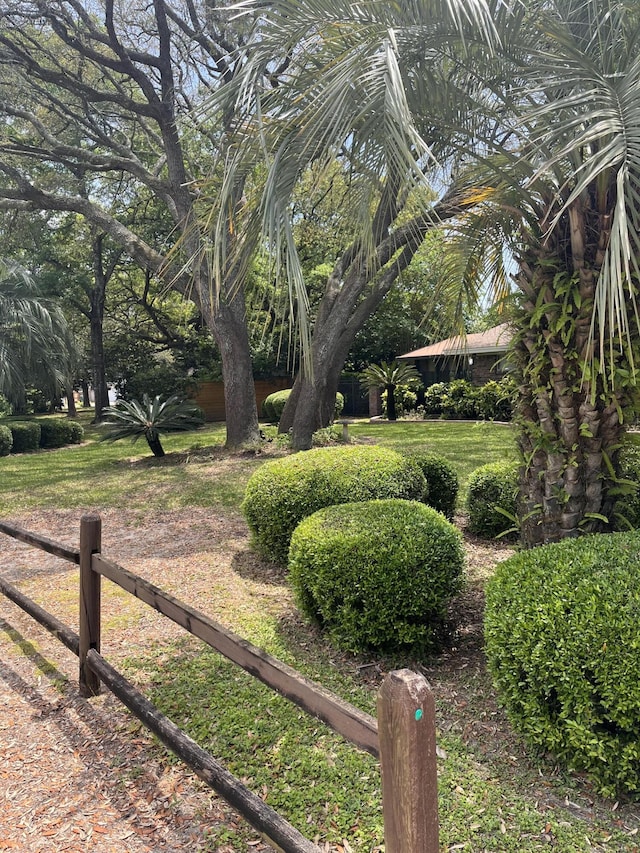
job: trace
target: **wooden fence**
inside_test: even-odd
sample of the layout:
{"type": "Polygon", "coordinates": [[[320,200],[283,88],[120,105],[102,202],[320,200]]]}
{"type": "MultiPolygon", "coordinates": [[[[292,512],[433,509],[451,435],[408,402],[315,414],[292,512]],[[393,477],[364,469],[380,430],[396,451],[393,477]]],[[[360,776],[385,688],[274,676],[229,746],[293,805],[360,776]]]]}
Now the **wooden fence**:
{"type": "Polygon", "coordinates": [[[229,631],[199,611],[106,558],[101,552],[101,521],[98,515],[85,515],[81,520],[79,549],[70,548],[14,525],[0,522],[0,532],[79,565],[80,605],[78,635],[0,576],[0,591],[50,632],[79,658],[79,690],[84,697],[98,695],[102,681],[155,735],[246,818],[274,849],[290,853],[320,853],[320,849],[252,792],[156,708],[101,655],[100,596],[102,575],[172,620],[359,747],[380,758],[385,845],[386,853],[439,853],[434,700],[425,678],[407,669],[389,673],[378,692],[378,721],[229,631]]]}
{"type": "MultiPolygon", "coordinates": [[[[214,422],[225,421],[226,415],[224,392],[224,386],[223,382],[203,381],[198,383],[197,389],[193,397],[194,401],[203,411],[207,422],[214,422]]],[[[262,405],[267,396],[277,391],[283,390],[291,387],[294,380],[290,377],[280,377],[268,380],[254,380],[257,410],[260,417],[262,410],[262,405]]]]}

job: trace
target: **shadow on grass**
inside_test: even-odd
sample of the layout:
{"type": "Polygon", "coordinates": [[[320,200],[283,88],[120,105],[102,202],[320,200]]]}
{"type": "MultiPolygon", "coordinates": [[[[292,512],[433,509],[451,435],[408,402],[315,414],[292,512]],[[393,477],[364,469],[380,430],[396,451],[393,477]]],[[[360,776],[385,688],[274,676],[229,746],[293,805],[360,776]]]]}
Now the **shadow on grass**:
{"type": "Polygon", "coordinates": [[[278,586],[287,586],[287,570],[279,564],[266,560],[250,549],[235,553],[231,562],[231,569],[241,578],[255,582],[278,586]]]}

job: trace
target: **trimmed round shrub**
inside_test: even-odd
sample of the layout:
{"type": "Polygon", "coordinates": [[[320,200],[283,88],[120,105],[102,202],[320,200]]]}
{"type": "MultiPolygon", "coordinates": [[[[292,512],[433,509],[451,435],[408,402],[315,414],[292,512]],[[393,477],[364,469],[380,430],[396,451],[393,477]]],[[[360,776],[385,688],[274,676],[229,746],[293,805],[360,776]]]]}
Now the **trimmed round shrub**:
{"type": "Polygon", "coordinates": [[[449,461],[433,453],[422,451],[410,451],[405,454],[418,464],[426,479],[428,491],[424,502],[444,514],[449,520],[453,519],[456,506],[459,483],[457,473],[449,461]]]}
{"type": "Polygon", "coordinates": [[[0,456],[7,456],[11,451],[13,444],[13,437],[11,431],[8,426],[0,424],[0,456]]]}
{"type": "MultiPolygon", "coordinates": [[[[285,406],[292,389],[285,389],[268,395],[263,402],[262,409],[264,417],[272,423],[278,423],[282,415],[285,406]]],[[[334,410],[334,418],[339,417],[343,410],[344,406],[344,397],[339,391],[336,395],[334,410]]]]}
{"type": "Polygon", "coordinates": [[[39,423],[35,421],[27,421],[23,422],[13,422],[7,425],[11,431],[13,440],[12,453],[32,452],[38,450],[40,446],[41,427],[39,423]]]}
{"type": "Polygon", "coordinates": [[[72,420],[68,420],[68,425],[70,437],[70,444],[79,444],[83,442],[84,436],[84,427],[79,423],[72,420]]]}
{"type": "Polygon", "coordinates": [[[318,448],[264,463],[249,479],[242,508],[252,533],[257,550],[269,559],[286,564],[291,534],[301,520],[321,508],[342,503],[392,497],[422,500],[426,489],[425,478],[416,463],[400,454],[387,448],[345,445],[338,447],[318,448]]]}
{"type": "Polygon", "coordinates": [[[514,527],[517,510],[519,489],[518,478],[518,463],[500,462],[481,466],[472,473],[468,483],[467,502],[469,521],[469,530],[476,535],[486,538],[495,538],[514,527]]]}
{"type": "Polygon", "coordinates": [[[69,419],[44,419],[38,422],[41,429],[40,446],[44,448],[58,448],[81,441],[84,433],[82,426],[69,419]]]}
{"type": "Polygon", "coordinates": [[[271,423],[278,423],[287,400],[291,392],[291,389],[283,389],[283,390],[275,392],[267,396],[263,402],[262,409],[264,417],[271,423]]]}
{"type": "Polygon", "coordinates": [[[420,651],[432,650],[436,645],[450,599],[460,588],[464,559],[461,535],[437,510],[418,502],[392,499],[351,503],[325,508],[302,520],[293,533],[289,555],[289,575],[299,607],[326,630],[337,645],[349,651],[405,649],[420,651]]]}
{"type": "Polygon", "coordinates": [[[633,532],[587,536],[518,553],[499,566],[487,589],[485,628],[487,658],[501,700],[513,725],[531,746],[553,753],[567,767],[587,772],[603,794],[612,796],[620,792],[639,796],[640,784],[640,534],[633,532]]]}

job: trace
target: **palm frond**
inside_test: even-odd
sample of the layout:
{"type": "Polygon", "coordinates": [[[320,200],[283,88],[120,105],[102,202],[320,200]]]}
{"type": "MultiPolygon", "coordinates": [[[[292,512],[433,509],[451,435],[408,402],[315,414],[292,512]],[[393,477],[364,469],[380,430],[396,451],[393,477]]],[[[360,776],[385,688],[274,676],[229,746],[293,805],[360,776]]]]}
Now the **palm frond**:
{"type": "Polygon", "coordinates": [[[63,387],[69,375],[75,351],[64,316],[59,306],[41,297],[37,287],[27,271],[14,262],[0,259],[0,391],[11,398],[29,381],[52,388],[55,395],[63,387]]]}

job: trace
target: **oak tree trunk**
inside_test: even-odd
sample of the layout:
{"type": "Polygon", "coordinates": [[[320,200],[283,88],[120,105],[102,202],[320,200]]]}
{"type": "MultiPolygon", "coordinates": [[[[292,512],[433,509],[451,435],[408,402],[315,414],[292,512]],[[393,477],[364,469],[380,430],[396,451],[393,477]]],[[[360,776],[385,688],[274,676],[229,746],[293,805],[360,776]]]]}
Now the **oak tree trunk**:
{"type": "Polygon", "coordinates": [[[226,448],[233,449],[259,445],[260,435],[247,324],[244,291],[241,287],[237,287],[225,301],[220,301],[214,312],[209,312],[209,316],[205,318],[220,351],[222,366],[226,419],[226,448]]]}
{"type": "Polygon", "coordinates": [[[401,184],[390,179],[385,186],[372,225],[372,235],[375,247],[374,258],[355,244],[346,249],[336,263],[327,281],[314,323],[311,348],[310,366],[297,376],[279,425],[279,432],[291,432],[293,449],[299,450],[311,448],[313,432],[331,423],[340,374],[356,335],[376,310],[398,277],[408,266],[435,221],[443,221],[459,214],[465,205],[458,200],[453,191],[437,205],[433,215],[420,215],[401,226],[391,228],[406,199],[400,190],[401,184]]]}

